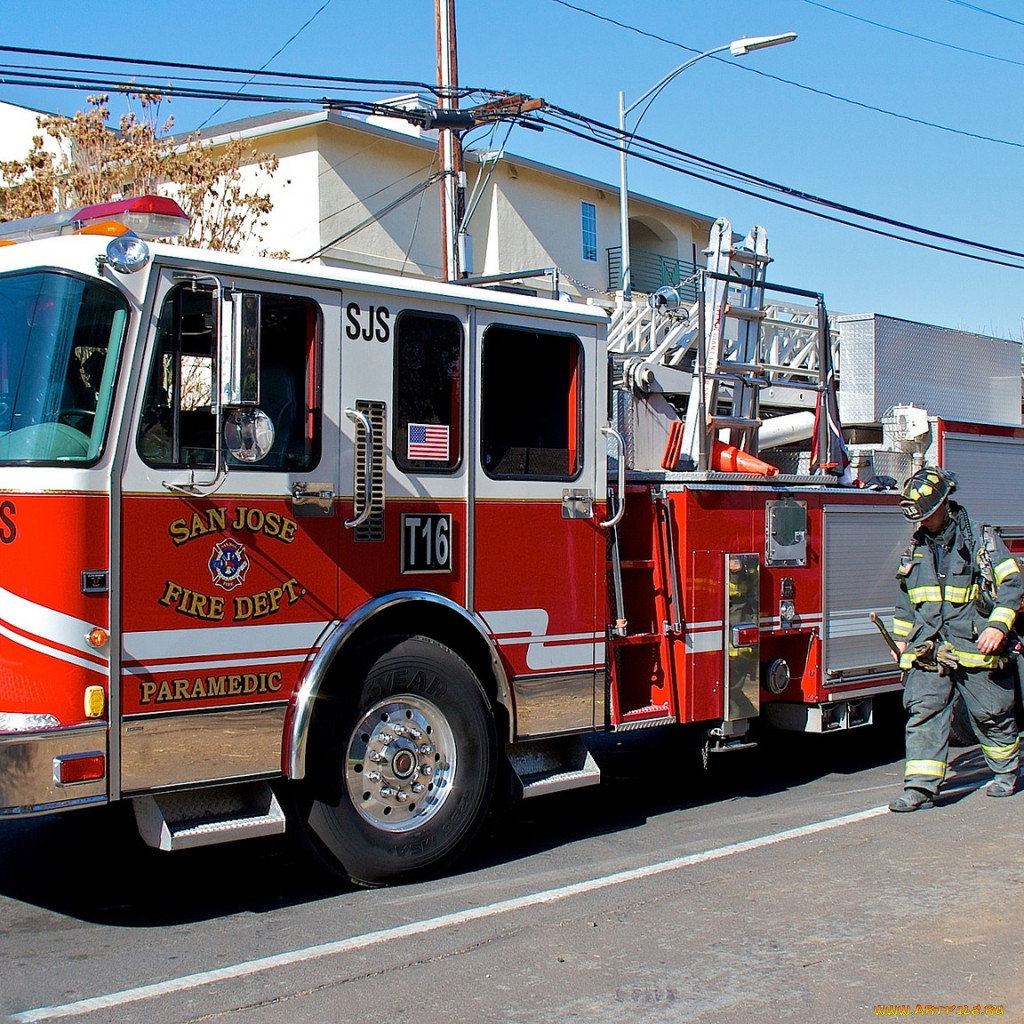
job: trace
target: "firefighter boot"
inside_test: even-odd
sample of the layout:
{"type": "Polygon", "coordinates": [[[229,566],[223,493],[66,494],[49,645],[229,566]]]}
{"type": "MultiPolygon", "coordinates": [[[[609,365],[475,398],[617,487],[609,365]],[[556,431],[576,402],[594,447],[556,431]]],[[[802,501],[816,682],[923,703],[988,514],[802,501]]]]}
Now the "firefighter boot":
{"type": "Polygon", "coordinates": [[[890,811],[899,813],[910,812],[920,809],[926,809],[934,807],[933,794],[923,790],[914,788],[907,788],[902,795],[892,800],[888,805],[890,811]]]}
{"type": "Polygon", "coordinates": [[[1002,773],[996,775],[994,779],[989,785],[986,790],[986,794],[991,797],[1007,797],[1012,795],[1015,791],[1017,779],[1016,773],[1002,773]]]}

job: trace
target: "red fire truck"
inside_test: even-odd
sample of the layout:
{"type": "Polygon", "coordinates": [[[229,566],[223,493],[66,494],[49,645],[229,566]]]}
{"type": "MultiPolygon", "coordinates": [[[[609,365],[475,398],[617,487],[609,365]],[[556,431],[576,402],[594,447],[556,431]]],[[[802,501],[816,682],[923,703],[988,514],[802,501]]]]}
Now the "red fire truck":
{"type": "Polygon", "coordinates": [[[720,240],[687,316],[676,289],[657,296],[651,314],[674,338],[639,346],[635,326],[609,358],[607,312],[595,306],[488,288],[224,255],[146,240],[178,233],[181,213],[169,199],[139,198],[1,226],[0,289],[0,816],[38,815],[131,799],[144,840],[167,851],[295,829],[344,875],[370,885],[448,863],[477,832],[500,783],[522,798],[599,781],[587,736],[676,723],[710,751],[747,745],[757,723],[821,732],[871,724],[874,697],[900,686],[891,657],[867,614],[892,608],[891,567],[907,536],[894,491],[843,486],[829,457],[828,415],[818,415],[814,455],[800,446],[814,408],[834,414],[823,303],[809,293],[813,358],[798,367],[765,350],[764,252],[720,240]],[[785,442],[775,458],[756,438],[767,422],[785,442]]]}

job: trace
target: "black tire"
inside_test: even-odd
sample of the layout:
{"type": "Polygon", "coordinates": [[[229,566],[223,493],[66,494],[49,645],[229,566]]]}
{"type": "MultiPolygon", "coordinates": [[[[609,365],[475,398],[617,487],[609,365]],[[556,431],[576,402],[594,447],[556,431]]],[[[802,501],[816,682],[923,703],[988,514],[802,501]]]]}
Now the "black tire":
{"type": "Polygon", "coordinates": [[[449,866],[466,849],[487,815],[494,789],[497,755],[494,719],[485,694],[470,668],[452,651],[426,637],[390,637],[359,651],[353,661],[353,687],[333,701],[323,701],[314,720],[311,738],[308,814],[303,817],[314,844],[343,874],[358,884],[377,885],[449,866]]]}

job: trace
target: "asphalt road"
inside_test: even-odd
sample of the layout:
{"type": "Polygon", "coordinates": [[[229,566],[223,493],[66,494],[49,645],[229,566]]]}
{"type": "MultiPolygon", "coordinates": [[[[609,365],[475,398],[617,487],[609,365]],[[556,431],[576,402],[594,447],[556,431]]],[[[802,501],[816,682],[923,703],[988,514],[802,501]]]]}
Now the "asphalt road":
{"type": "Polygon", "coordinates": [[[903,773],[898,742],[863,731],[839,737],[784,737],[754,751],[720,755],[706,775],[672,735],[609,740],[598,753],[606,777],[601,787],[529,801],[503,812],[460,867],[433,881],[370,891],[333,886],[316,877],[285,841],[275,838],[166,855],[144,848],[124,807],[0,825],[0,1012],[19,1024],[36,1021],[372,1024],[683,1022],[867,1022],[879,1007],[921,1007],[920,1016],[955,1016],[962,1007],[1009,1021],[1024,1021],[1024,843],[1024,794],[995,801],[977,790],[987,779],[976,747],[958,751],[941,807],[900,817],[884,810],[903,773]]]}

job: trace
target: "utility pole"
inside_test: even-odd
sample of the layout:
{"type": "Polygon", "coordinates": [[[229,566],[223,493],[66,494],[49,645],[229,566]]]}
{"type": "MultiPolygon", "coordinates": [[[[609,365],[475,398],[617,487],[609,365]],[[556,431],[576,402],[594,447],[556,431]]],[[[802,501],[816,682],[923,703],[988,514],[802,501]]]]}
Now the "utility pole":
{"type": "MultiPolygon", "coordinates": [[[[454,127],[441,127],[439,134],[439,158],[442,176],[441,189],[442,265],[444,280],[455,281],[463,275],[465,262],[463,224],[465,209],[465,177],[461,136],[454,127]]],[[[435,0],[435,14],[437,41],[437,61],[440,110],[456,111],[458,107],[457,51],[454,0],[435,0]]]]}

